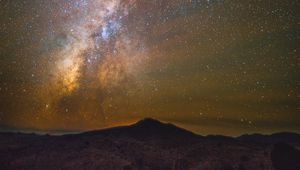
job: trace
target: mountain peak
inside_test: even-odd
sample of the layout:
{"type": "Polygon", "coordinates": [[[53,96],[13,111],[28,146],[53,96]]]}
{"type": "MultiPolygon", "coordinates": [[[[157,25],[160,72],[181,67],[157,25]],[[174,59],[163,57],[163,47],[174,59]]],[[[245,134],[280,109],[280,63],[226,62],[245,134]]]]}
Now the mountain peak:
{"type": "Polygon", "coordinates": [[[168,124],[166,124],[161,122],[155,119],[151,118],[145,118],[141,120],[134,124],[136,126],[147,126],[145,127],[152,126],[163,126],[168,124]]]}
{"type": "Polygon", "coordinates": [[[133,133],[133,134],[146,135],[150,136],[153,135],[161,135],[167,137],[172,137],[170,136],[177,137],[200,137],[191,132],[176,126],[170,123],[164,123],[158,120],[151,118],[145,118],[130,126],[133,133]]]}
{"type": "Polygon", "coordinates": [[[85,132],[84,134],[87,135],[107,135],[128,136],[136,138],[143,138],[141,139],[149,138],[153,138],[153,137],[161,139],[164,138],[188,138],[190,139],[201,138],[201,136],[195,134],[182,128],[176,126],[170,123],[164,123],[152,118],[145,118],[133,124],[128,126],[115,127],[113,128],[96,131],[85,132]]]}

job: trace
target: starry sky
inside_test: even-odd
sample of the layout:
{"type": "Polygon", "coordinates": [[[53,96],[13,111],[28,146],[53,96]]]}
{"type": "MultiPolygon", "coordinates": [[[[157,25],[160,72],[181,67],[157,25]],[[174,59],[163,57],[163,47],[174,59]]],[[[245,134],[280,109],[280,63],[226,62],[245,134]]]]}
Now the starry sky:
{"type": "Polygon", "coordinates": [[[282,131],[300,132],[300,15],[300,2],[295,0],[144,0],[0,0],[0,131],[67,132],[77,132],[129,124],[146,117],[150,117],[178,125],[199,134],[213,134],[236,135],[247,133],[270,133],[282,131]]]}

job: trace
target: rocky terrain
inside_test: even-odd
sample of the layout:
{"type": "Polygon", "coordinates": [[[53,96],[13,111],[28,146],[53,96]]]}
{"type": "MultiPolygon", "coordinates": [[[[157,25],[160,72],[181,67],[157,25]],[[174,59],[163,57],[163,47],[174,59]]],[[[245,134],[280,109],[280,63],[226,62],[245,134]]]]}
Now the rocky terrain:
{"type": "Polygon", "coordinates": [[[14,133],[0,133],[0,170],[13,169],[70,169],[74,170],[81,169],[120,170],[185,170],[189,169],[218,170],[270,170],[274,169],[281,170],[300,170],[300,135],[292,133],[281,133],[270,135],[262,135],[258,134],[250,135],[245,135],[235,138],[223,136],[201,136],[175,126],[171,124],[164,123],[151,119],[144,119],[130,126],[119,127],[103,130],[89,132],[78,134],[57,136],[14,133]]]}

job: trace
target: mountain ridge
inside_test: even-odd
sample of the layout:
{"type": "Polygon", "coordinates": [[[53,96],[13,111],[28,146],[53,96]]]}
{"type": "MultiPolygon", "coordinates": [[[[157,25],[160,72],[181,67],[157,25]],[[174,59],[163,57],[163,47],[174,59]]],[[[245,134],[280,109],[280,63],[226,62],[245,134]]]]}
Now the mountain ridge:
{"type": "Polygon", "coordinates": [[[299,142],[291,139],[298,139],[299,134],[289,133],[274,134],[273,136],[259,136],[262,142],[257,141],[253,142],[256,136],[244,136],[235,138],[221,135],[212,135],[204,136],[198,135],[169,123],[164,123],[154,119],[146,118],[132,125],[92,131],[76,134],[71,134],[58,136],[14,133],[0,133],[0,169],[6,170],[23,169],[70,169],[74,170],[89,169],[144,170],[173,170],[204,169],[221,170],[258,169],[283,170],[286,168],[300,167],[300,157],[299,142]],[[285,139],[288,136],[294,136],[294,138],[287,138],[286,143],[268,143],[268,139],[274,137],[285,139]],[[285,159],[280,158],[284,155],[285,159]]]}
{"type": "Polygon", "coordinates": [[[110,133],[113,134],[122,133],[126,133],[123,135],[127,135],[129,133],[143,135],[147,132],[147,135],[154,135],[154,133],[158,133],[161,135],[177,135],[188,136],[198,138],[217,139],[215,140],[222,139],[228,139],[226,140],[234,139],[242,141],[254,142],[265,143],[269,143],[273,144],[281,142],[287,142],[285,143],[295,142],[295,141],[300,143],[300,134],[292,132],[278,132],[270,134],[262,134],[258,133],[248,134],[244,134],[235,137],[223,135],[208,135],[204,136],[199,134],[196,134],[183,128],[182,128],[170,123],[165,123],[155,119],[151,118],[144,118],[137,122],[129,125],[112,127],[110,128],[94,130],[82,132],[67,134],[58,135],[44,134],[29,133],[15,132],[0,132],[0,135],[13,135],[30,136],[34,135],[39,136],[66,136],[89,135],[106,135],[110,133]]]}

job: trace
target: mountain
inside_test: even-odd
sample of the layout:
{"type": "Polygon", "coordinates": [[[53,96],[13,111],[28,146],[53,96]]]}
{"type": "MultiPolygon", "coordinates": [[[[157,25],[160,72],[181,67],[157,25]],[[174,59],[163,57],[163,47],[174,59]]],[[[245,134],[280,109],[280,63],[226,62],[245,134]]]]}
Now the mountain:
{"type": "Polygon", "coordinates": [[[244,141],[254,142],[267,143],[273,144],[282,142],[286,143],[297,144],[300,146],[300,135],[295,133],[285,132],[281,132],[283,133],[277,133],[269,135],[256,134],[250,135],[243,135],[237,138],[238,139],[244,141]]]}
{"type": "Polygon", "coordinates": [[[58,136],[29,134],[13,133],[0,133],[0,170],[13,169],[70,169],[74,170],[81,169],[98,169],[141,170],[145,169],[150,170],[184,170],[189,169],[228,170],[235,169],[239,170],[256,169],[276,169],[280,170],[298,168],[300,160],[298,146],[298,134],[288,133],[269,135],[245,135],[235,138],[223,136],[200,136],[171,124],[158,121],[153,119],[147,118],[129,126],[125,126],[87,132],[79,134],[73,134],[58,136]],[[280,138],[285,140],[280,140],[280,143],[269,141],[280,138]]]}
{"type": "Polygon", "coordinates": [[[174,138],[178,139],[179,138],[191,139],[198,138],[196,139],[202,138],[202,137],[184,129],[175,126],[175,125],[167,123],[163,123],[157,120],[150,118],[146,118],[130,126],[117,127],[108,129],[93,131],[83,133],[82,135],[92,136],[95,135],[100,135],[121,136],[132,137],[138,139],[144,139],[155,138],[162,139],[160,138],[170,139],[174,138]]]}

